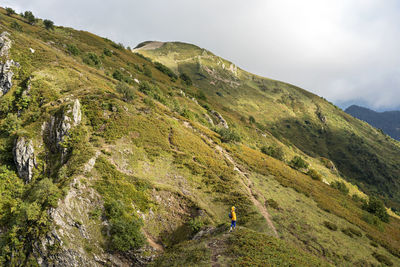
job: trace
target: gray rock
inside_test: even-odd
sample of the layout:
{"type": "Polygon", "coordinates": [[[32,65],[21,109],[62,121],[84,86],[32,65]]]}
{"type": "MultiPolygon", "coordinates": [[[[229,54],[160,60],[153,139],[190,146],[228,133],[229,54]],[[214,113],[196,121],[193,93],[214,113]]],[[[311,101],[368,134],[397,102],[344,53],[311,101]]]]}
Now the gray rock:
{"type": "Polygon", "coordinates": [[[17,64],[12,60],[5,60],[7,61],[3,64],[0,63],[0,96],[4,95],[6,93],[11,89],[12,85],[12,78],[14,74],[12,70],[11,69],[12,66],[16,66],[17,64]]]}
{"type": "Polygon", "coordinates": [[[211,112],[217,119],[219,123],[217,124],[227,129],[229,128],[228,124],[224,118],[223,118],[221,114],[220,114],[216,111],[212,110],[211,112]]]}
{"type": "Polygon", "coordinates": [[[8,56],[9,48],[10,50],[12,44],[10,39],[9,38],[9,33],[5,31],[0,35],[0,57],[4,56],[7,57],[9,57],[8,56]]]}
{"type": "Polygon", "coordinates": [[[33,144],[32,140],[28,140],[24,137],[19,137],[16,141],[13,151],[14,159],[17,169],[19,177],[23,179],[27,184],[31,181],[33,174],[33,169],[36,164],[33,144]]]}
{"type": "MultiPolygon", "coordinates": [[[[0,64],[0,96],[1,96],[8,92],[12,86],[12,78],[14,74],[10,67],[14,66],[19,67],[19,64],[15,62],[12,60],[7,59],[4,64],[2,61],[0,64]]],[[[0,36],[0,57],[3,57],[8,58],[10,48],[11,48],[12,43],[9,37],[9,33],[7,32],[3,32],[0,36]]]]}
{"type": "Polygon", "coordinates": [[[61,152],[61,161],[63,162],[65,158],[68,153],[68,149],[62,146],[62,143],[69,134],[71,129],[76,126],[80,124],[81,120],[81,106],[78,99],[74,101],[73,105],[68,106],[64,112],[61,117],[56,117],[52,116],[49,123],[46,124],[46,131],[48,135],[49,143],[51,149],[54,153],[61,152]]]}

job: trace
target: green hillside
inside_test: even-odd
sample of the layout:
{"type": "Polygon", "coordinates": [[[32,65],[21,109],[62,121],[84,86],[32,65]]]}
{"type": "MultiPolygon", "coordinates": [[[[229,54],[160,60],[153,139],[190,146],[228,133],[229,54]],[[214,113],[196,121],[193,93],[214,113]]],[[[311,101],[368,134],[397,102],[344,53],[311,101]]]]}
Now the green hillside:
{"type": "Polygon", "coordinates": [[[111,41],[89,33],[59,26],[46,28],[43,20],[30,20],[0,8],[0,51],[1,57],[0,90],[0,194],[0,264],[6,266],[139,266],[143,265],[182,266],[270,266],[283,265],[310,266],[350,265],[367,266],[400,265],[400,219],[390,210],[388,215],[380,199],[395,211],[399,206],[399,144],[366,124],[353,118],[319,97],[288,84],[256,76],[239,69],[233,64],[193,45],[178,43],[145,42],[133,51],[111,41]],[[237,208],[238,228],[232,233],[228,233],[228,212],[233,204],[237,208]]]}

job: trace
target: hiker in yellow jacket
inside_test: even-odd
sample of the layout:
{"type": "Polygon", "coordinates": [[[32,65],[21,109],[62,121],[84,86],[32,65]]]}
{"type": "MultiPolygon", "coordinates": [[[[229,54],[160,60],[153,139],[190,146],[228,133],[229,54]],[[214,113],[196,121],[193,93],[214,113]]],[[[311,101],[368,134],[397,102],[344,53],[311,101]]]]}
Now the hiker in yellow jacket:
{"type": "Polygon", "coordinates": [[[236,207],[232,206],[231,211],[229,215],[229,216],[231,219],[231,224],[230,231],[234,230],[236,227],[236,222],[237,218],[236,215],[235,208],[236,207]]]}

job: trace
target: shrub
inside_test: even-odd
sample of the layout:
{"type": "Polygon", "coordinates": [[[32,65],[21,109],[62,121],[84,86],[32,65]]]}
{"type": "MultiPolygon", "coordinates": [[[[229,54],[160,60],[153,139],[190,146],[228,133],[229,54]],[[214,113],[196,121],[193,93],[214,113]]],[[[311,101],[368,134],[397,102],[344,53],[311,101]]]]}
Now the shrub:
{"type": "Polygon", "coordinates": [[[150,78],[152,78],[152,72],[150,68],[145,64],[143,66],[143,71],[144,75],[145,75],[150,78]]]}
{"type": "Polygon", "coordinates": [[[16,30],[21,32],[22,31],[22,27],[18,22],[14,21],[11,23],[11,28],[15,29],[16,30]]]}
{"type": "Polygon", "coordinates": [[[6,14],[9,16],[16,14],[15,10],[9,7],[8,7],[4,10],[6,10],[6,14]]]}
{"type": "Polygon", "coordinates": [[[205,225],[204,220],[203,220],[199,217],[195,217],[195,218],[190,220],[188,223],[189,226],[193,234],[194,234],[200,231],[205,225]]]}
{"type": "Polygon", "coordinates": [[[344,182],[338,181],[336,181],[331,183],[331,187],[336,189],[343,193],[343,194],[347,195],[349,192],[349,190],[344,182]]]}
{"type": "Polygon", "coordinates": [[[144,81],[140,83],[139,87],[139,91],[143,93],[148,95],[152,90],[152,88],[150,84],[146,81],[144,81]]]}
{"type": "Polygon", "coordinates": [[[44,25],[47,30],[53,30],[54,28],[54,22],[50,20],[46,19],[43,21],[43,23],[44,25]]]}
{"type": "Polygon", "coordinates": [[[275,158],[282,161],[284,160],[284,155],[283,151],[281,147],[271,146],[264,146],[261,148],[261,152],[265,154],[275,158]]]}
{"type": "Polygon", "coordinates": [[[273,199],[269,199],[265,201],[265,205],[266,207],[270,207],[277,210],[280,208],[278,203],[273,199]]]}
{"type": "Polygon", "coordinates": [[[117,81],[122,81],[123,79],[123,73],[122,75],[121,71],[117,70],[115,70],[112,75],[114,79],[119,80],[117,81]]]}
{"type": "Polygon", "coordinates": [[[323,224],[324,226],[328,228],[328,229],[333,231],[337,231],[338,228],[337,225],[328,221],[324,221],[323,224]]]}
{"type": "Polygon", "coordinates": [[[29,24],[33,25],[35,24],[37,20],[31,11],[25,11],[23,15],[23,17],[27,20],[29,24]]]}
{"type": "Polygon", "coordinates": [[[119,201],[112,200],[105,203],[105,214],[109,222],[110,237],[109,242],[109,249],[112,251],[116,251],[125,252],[130,250],[137,249],[144,245],[145,239],[140,229],[142,225],[141,221],[137,218],[132,216],[128,216],[125,211],[125,206],[119,201]]]}
{"type": "Polygon", "coordinates": [[[314,180],[322,181],[322,177],[320,173],[319,173],[315,170],[314,169],[310,169],[307,173],[307,175],[308,175],[314,180]]]}
{"type": "Polygon", "coordinates": [[[238,142],[241,140],[240,135],[236,132],[230,129],[224,128],[219,128],[214,130],[221,136],[221,141],[224,142],[238,142]]]}
{"type": "Polygon", "coordinates": [[[125,252],[130,250],[137,249],[143,246],[145,242],[145,239],[143,235],[140,230],[141,223],[137,218],[129,220],[122,218],[110,219],[110,242],[109,246],[112,251],[118,251],[125,252]]]}
{"type": "Polygon", "coordinates": [[[393,262],[386,256],[378,253],[376,252],[375,252],[371,255],[375,258],[381,263],[382,263],[388,266],[393,266],[393,262]]]}
{"type": "Polygon", "coordinates": [[[191,86],[192,85],[192,81],[190,77],[186,74],[185,73],[181,73],[179,77],[180,77],[180,78],[187,86],[191,86]]]}
{"type": "Polygon", "coordinates": [[[253,116],[249,116],[249,123],[250,123],[252,124],[256,122],[255,118],[253,116]]]}
{"type": "Polygon", "coordinates": [[[103,53],[105,55],[111,57],[112,55],[111,49],[110,51],[108,48],[104,48],[103,53]]]}
{"type": "Polygon", "coordinates": [[[99,58],[95,53],[89,52],[89,54],[88,52],[84,58],[83,57],[83,62],[88,65],[93,66],[94,66],[98,67],[101,63],[100,59],[99,58]]]}
{"type": "Polygon", "coordinates": [[[15,134],[21,127],[21,122],[16,113],[8,113],[7,116],[3,122],[1,126],[2,131],[4,131],[9,135],[15,134]]]}
{"type": "Polygon", "coordinates": [[[344,228],[343,227],[342,232],[352,238],[355,236],[362,237],[362,235],[361,231],[358,230],[354,228],[350,227],[346,228],[344,228]]]}
{"type": "Polygon", "coordinates": [[[378,217],[369,213],[368,214],[367,212],[362,215],[362,220],[368,223],[369,224],[376,226],[379,226],[380,225],[380,221],[378,217]]]}
{"type": "Polygon", "coordinates": [[[376,216],[381,220],[384,222],[389,222],[389,216],[384,205],[382,201],[376,197],[370,197],[370,198],[367,204],[363,205],[363,209],[364,209],[370,213],[375,215],[376,216]]]}
{"type": "Polygon", "coordinates": [[[293,168],[298,170],[300,169],[304,169],[308,168],[309,164],[305,161],[299,156],[295,156],[290,162],[289,165],[293,168]]]}
{"type": "Polygon", "coordinates": [[[116,87],[117,92],[123,95],[123,100],[127,102],[133,100],[134,98],[135,92],[133,88],[129,86],[125,83],[120,82],[120,83],[117,84],[116,87]]]}
{"type": "Polygon", "coordinates": [[[80,54],[80,51],[75,45],[71,44],[67,44],[67,51],[72,55],[76,56],[80,54]]]}

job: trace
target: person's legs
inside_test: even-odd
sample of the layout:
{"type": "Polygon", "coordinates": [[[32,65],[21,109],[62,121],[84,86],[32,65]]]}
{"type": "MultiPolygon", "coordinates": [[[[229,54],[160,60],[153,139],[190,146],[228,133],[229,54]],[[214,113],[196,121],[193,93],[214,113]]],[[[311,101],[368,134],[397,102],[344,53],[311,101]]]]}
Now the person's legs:
{"type": "Polygon", "coordinates": [[[233,221],[232,219],[231,224],[230,231],[231,231],[236,228],[236,221],[233,221]]]}

